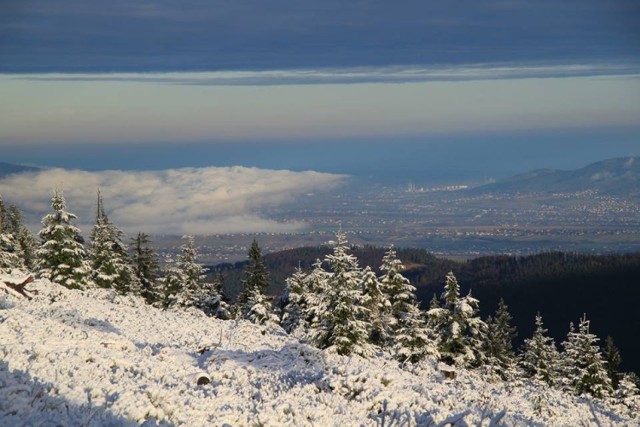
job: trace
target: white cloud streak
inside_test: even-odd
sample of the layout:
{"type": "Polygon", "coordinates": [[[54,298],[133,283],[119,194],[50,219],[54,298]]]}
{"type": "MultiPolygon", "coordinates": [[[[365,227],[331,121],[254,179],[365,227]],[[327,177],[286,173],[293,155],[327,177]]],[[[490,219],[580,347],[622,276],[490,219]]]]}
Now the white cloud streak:
{"type": "Polygon", "coordinates": [[[137,82],[208,86],[255,86],[323,84],[376,83],[399,83],[445,81],[466,81],[535,78],[590,76],[637,75],[640,71],[639,64],[626,63],[607,64],[507,65],[479,64],[453,67],[449,66],[401,66],[310,69],[244,71],[191,72],[117,73],[73,73],[25,74],[7,77],[21,80],[44,81],[137,82]]]}
{"type": "Polygon", "coordinates": [[[10,175],[0,181],[0,192],[5,202],[15,204],[26,212],[32,227],[37,229],[37,221],[50,210],[50,199],[54,188],[63,188],[69,210],[79,215],[79,223],[86,237],[95,214],[96,192],[99,187],[103,196],[108,216],[118,226],[131,233],[141,231],[152,234],[207,234],[249,232],[289,232],[304,229],[305,223],[283,223],[265,217],[260,213],[263,209],[276,206],[311,192],[327,190],[340,184],[346,176],[307,171],[298,172],[239,167],[186,168],[157,171],[114,171],[92,172],[76,170],[52,169],[39,172],[10,175]]]}

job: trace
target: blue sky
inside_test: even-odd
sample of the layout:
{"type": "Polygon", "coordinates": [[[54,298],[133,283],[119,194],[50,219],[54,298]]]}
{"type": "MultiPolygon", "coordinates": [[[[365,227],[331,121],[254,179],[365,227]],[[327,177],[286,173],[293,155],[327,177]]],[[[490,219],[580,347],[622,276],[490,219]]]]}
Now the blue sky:
{"type": "Polygon", "coordinates": [[[442,159],[457,158],[455,170],[500,176],[532,167],[574,167],[606,157],[640,154],[640,4],[636,1],[398,1],[177,1],[9,0],[0,4],[0,146],[2,160],[91,169],[246,165],[266,168],[309,169],[341,173],[373,174],[392,158],[394,168],[406,170],[407,180],[418,174],[433,180],[451,170],[442,159]],[[423,173],[427,164],[433,174],[423,173]]]}

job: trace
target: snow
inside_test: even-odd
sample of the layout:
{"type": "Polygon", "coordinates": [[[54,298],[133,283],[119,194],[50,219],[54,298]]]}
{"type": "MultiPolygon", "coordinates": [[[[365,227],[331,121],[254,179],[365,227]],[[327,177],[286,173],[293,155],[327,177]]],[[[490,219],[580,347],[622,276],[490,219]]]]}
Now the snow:
{"type": "Polygon", "coordinates": [[[196,309],[161,310],[145,304],[141,298],[120,295],[105,289],[71,290],[44,280],[37,280],[27,287],[39,292],[31,301],[0,290],[0,425],[81,425],[85,426],[156,425],[201,426],[208,425],[325,426],[440,425],[446,421],[457,425],[562,426],[589,425],[640,425],[627,414],[618,414],[605,402],[573,397],[556,390],[528,383],[512,384],[486,382],[480,373],[457,369],[455,380],[446,380],[435,362],[401,366],[389,355],[380,353],[368,359],[319,350],[288,335],[280,328],[256,325],[246,321],[222,320],[207,317],[196,309]],[[203,376],[210,380],[209,384],[197,385],[203,376]]]}

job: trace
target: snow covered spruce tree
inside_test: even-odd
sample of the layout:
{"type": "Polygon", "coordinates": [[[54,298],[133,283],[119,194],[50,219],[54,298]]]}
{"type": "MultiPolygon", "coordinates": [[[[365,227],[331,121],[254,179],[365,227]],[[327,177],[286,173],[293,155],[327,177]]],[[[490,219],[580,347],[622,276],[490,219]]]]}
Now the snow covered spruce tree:
{"type": "Polygon", "coordinates": [[[608,396],[613,392],[612,387],[598,342],[598,337],[589,332],[590,322],[584,314],[576,331],[571,323],[566,341],[562,343],[564,349],[562,361],[563,384],[577,395],[587,393],[599,398],[608,396]]]}
{"type": "Polygon", "coordinates": [[[270,279],[261,250],[256,240],[254,239],[248,253],[249,262],[244,271],[245,278],[242,282],[243,290],[237,298],[237,317],[249,320],[254,323],[259,324],[266,324],[277,321],[272,312],[272,304],[270,300],[264,293],[269,284],[270,279]]]}
{"type": "Polygon", "coordinates": [[[326,256],[325,261],[332,270],[326,274],[326,281],[323,285],[325,289],[322,295],[326,309],[318,313],[314,323],[314,342],[320,349],[330,348],[342,355],[356,354],[366,356],[373,351],[368,341],[371,325],[364,320],[368,317],[367,309],[364,305],[364,295],[362,285],[362,273],[358,265],[356,257],[348,253],[349,246],[344,233],[341,231],[337,233],[337,242],[335,242],[333,253],[326,256]]]}
{"type": "Polygon", "coordinates": [[[23,268],[23,262],[16,252],[17,243],[15,237],[11,231],[8,222],[8,212],[0,195],[0,272],[17,268],[23,268]]]}
{"type": "Polygon", "coordinates": [[[299,326],[297,330],[303,338],[311,342],[315,342],[317,335],[317,328],[322,314],[328,309],[326,295],[327,293],[328,279],[332,274],[324,270],[322,260],[316,259],[312,269],[304,279],[304,286],[307,291],[306,295],[307,303],[299,306],[300,312],[299,326]]]}
{"type": "Polygon", "coordinates": [[[519,359],[520,365],[524,371],[525,375],[537,382],[543,382],[550,386],[554,386],[558,384],[559,380],[560,362],[560,355],[553,339],[547,335],[548,330],[544,328],[542,316],[538,313],[535,318],[535,329],[532,337],[525,339],[519,359]]]}
{"type": "Polygon", "coordinates": [[[231,318],[231,314],[229,306],[225,300],[224,291],[224,277],[221,271],[219,272],[212,283],[204,283],[202,286],[202,294],[200,299],[196,304],[200,308],[209,316],[215,317],[220,319],[227,320],[231,318]]]}
{"type": "Polygon", "coordinates": [[[161,298],[156,303],[157,306],[164,308],[170,308],[176,304],[179,294],[185,281],[185,278],[182,272],[177,266],[176,261],[169,255],[165,260],[165,264],[163,274],[161,281],[162,289],[161,298]]]}
{"type": "Polygon", "coordinates": [[[363,320],[370,325],[369,340],[372,344],[381,347],[385,347],[391,343],[391,326],[390,303],[387,296],[382,290],[382,286],[375,273],[368,265],[361,272],[361,286],[363,293],[363,304],[366,309],[363,313],[363,320]]]}
{"type": "Polygon", "coordinates": [[[0,196],[0,268],[23,268],[27,270],[34,270],[36,262],[35,256],[36,246],[35,239],[29,230],[24,225],[22,212],[15,205],[11,205],[6,209],[0,196]]]}
{"type": "Polygon", "coordinates": [[[131,257],[134,273],[140,285],[140,294],[148,304],[154,304],[162,299],[162,293],[159,280],[160,272],[159,266],[156,254],[150,246],[149,236],[144,233],[138,233],[136,237],[132,242],[133,249],[131,257]]]}
{"type": "Polygon", "coordinates": [[[448,364],[467,367],[476,367],[482,365],[485,361],[482,347],[488,326],[477,316],[479,301],[471,296],[471,291],[466,297],[460,297],[460,288],[454,275],[451,271],[446,277],[445,290],[441,296],[442,306],[433,307],[428,311],[429,323],[436,335],[441,360],[448,364]]]}
{"type": "Polygon", "coordinates": [[[618,388],[618,385],[622,376],[619,369],[622,362],[622,358],[619,349],[615,345],[611,336],[607,336],[606,341],[605,339],[604,357],[607,369],[607,373],[611,381],[612,386],[614,390],[618,388]]]}
{"type": "Polygon", "coordinates": [[[176,295],[175,304],[182,307],[197,305],[203,295],[203,291],[200,285],[200,283],[205,276],[205,270],[201,265],[197,263],[198,253],[195,244],[193,236],[183,236],[183,239],[186,239],[186,243],[182,245],[180,254],[177,259],[176,267],[180,274],[182,282],[176,295]]]}
{"type": "Polygon", "coordinates": [[[77,218],[74,214],[66,211],[66,203],[61,190],[56,190],[52,199],[52,205],[53,213],[46,215],[42,221],[43,227],[38,234],[41,240],[41,245],[37,252],[39,274],[45,278],[69,288],[80,289],[90,285],[89,278],[90,267],[86,259],[86,255],[82,241],[79,228],[72,224],[73,220],[77,218]]]}
{"type": "Polygon", "coordinates": [[[382,292],[384,296],[380,318],[381,322],[388,325],[388,333],[397,359],[402,362],[410,362],[414,363],[427,357],[439,358],[439,354],[436,345],[426,324],[423,314],[418,306],[415,289],[401,272],[405,267],[398,258],[394,249],[390,248],[384,255],[380,269],[382,274],[379,280],[382,292]]]}
{"type": "Polygon", "coordinates": [[[308,275],[304,273],[300,267],[297,267],[292,275],[285,280],[285,294],[283,299],[285,300],[281,322],[281,326],[289,333],[293,333],[297,328],[304,332],[308,330],[309,325],[308,320],[306,315],[309,311],[309,305],[310,291],[308,281],[308,275]]]}
{"type": "Polygon", "coordinates": [[[92,231],[89,253],[89,259],[92,269],[92,279],[99,288],[112,288],[122,294],[132,293],[139,294],[140,290],[140,284],[129,261],[127,248],[122,239],[124,234],[120,229],[110,222],[104,210],[104,206],[101,194],[98,191],[97,200],[97,209],[96,222],[92,231]]]}
{"type": "Polygon", "coordinates": [[[508,311],[508,308],[503,299],[501,298],[494,316],[488,318],[486,323],[488,327],[484,347],[484,354],[486,358],[486,362],[485,366],[491,375],[496,375],[504,380],[514,379],[517,375],[517,368],[515,355],[512,343],[517,335],[516,328],[511,326],[512,318],[508,311]]]}

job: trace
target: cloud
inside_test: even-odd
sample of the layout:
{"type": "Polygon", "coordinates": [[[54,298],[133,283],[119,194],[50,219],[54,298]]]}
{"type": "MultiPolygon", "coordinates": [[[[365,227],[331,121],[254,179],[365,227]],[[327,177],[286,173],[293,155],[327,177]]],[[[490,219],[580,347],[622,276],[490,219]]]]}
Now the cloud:
{"type": "Polygon", "coordinates": [[[175,73],[78,73],[68,74],[62,73],[7,75],[5,79],[53,82],[125,82],[204,86],[256,86],[330,84],[385,83],[436,82],[493,80],[562,77],[595,76],[638,76],[640,72],[640,65],[635,62],[610,64],[558,64],[536,65],[508,64],[481,64],[450,66],[403,66],[309,69],[254,71],[183,72],[175,73]]]}
{"type": "Polygon", "coordinates": [[[5,202],[15,204],[26,212],[35,229],[37,221],[50,210],[50,198],[54,188],[63,188],[69,210],[78,215],[80,225],[86,237],[95,216],[96,191],[99,187],[103,196],[108,216],[118,226],[131,233],[140,231],[152,234],[210,234],[240,232],[288,232],[303,229],[306,224],[298,222],[279,222],[260,214],[264,209],[277,206],[313,191],[328,190],[340,184],[346,176],[309,171],[298,172],[240,167],[223,167],[173,169],[158,171],[113,171],[91,172],[77,170],[51,169],[38,172],[12,175],[0,180],[0,192],[5,202]]]}

